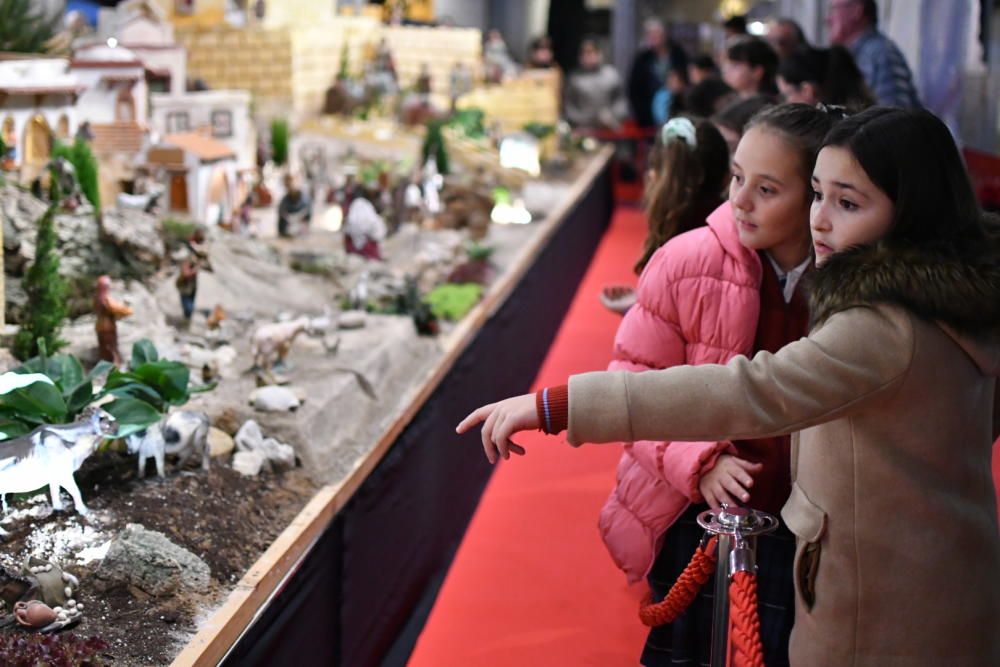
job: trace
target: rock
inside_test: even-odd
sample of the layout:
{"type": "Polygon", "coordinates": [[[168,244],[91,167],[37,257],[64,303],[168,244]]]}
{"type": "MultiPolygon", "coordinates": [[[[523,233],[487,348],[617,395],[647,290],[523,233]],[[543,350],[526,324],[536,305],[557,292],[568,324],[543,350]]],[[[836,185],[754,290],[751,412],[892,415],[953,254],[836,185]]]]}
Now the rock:
{"type": "Polygon", "coordinates": [[[235,446],[233,438],[221,429],[214,427],[210,427],[208,437],[210,452],[211,457],[219,457],[227,455],[234,450],[235,446]]]}
{"type": "Polygon", "coordinates": [[[267,412],[276,412],[295,411],[302,403],[294,392],[285,387],[273,386],[264,386],[256,389],[252,392],[249,400],[256,410],[267,412]]]}
{"type": "Polygon", "coordinates": [[[94,573],[94,587],[101,592],[114,588],[133,586],[151,595],[159,597],[172,595],[183,587],[196,592],[204,592],[209,585],[210,570],[207,564],[191,552],[173,543],[161,533],[147,530],[140,524],[130,524],[112,540],[107,554],[94,573]]]}
{"type": "Polygon", "coordinates": [[[255,451],[238,451],[234,456],[232,462],[232,468],[244,476],[253,477],[259,475],[263,468],[265,461],[262,455],[255,451]]]}
{"type": "Polygon", "coordinates": [[[356,329],[364,327],[366,320],[364,311],[345,311],[340,316],[338,323],[339,329],[356,329]]]}
{"type": "Polygon", "coordinates": [[[273,438],[265,438],[257,422],[253,420],[248,420],[236,435],[235,440],[236,447],[242,452],[252,452],[258,454],[264,461],[263,470],[281,472],[294,468],[296,458],[294,448],[273,438]]]}
{"type": "Polygon", "coordinates": [[[100,224],[102,234],[116,246],[142,263],[155,267],[159,266],[164,258],[164,246],[157,218],[140,210],[123,208],[123,209],[110,208],[103,211],[100,224]]]}

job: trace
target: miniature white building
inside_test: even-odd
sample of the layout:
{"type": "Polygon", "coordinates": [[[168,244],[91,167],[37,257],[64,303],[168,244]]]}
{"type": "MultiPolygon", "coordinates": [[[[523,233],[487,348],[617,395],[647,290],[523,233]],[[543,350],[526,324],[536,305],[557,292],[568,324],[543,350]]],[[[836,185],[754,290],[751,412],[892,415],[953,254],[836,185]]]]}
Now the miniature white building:
{"type": "Polygon", "coordinates": [[[150,90],[156,92],[182,93],[186,90],[187,57],[185,48],[175,41],[174,27],[157,3],[149,0],[127,0],[116,7],[101,9],[98,18],[98,34],[101,41],[106,43],[111,40],[135,53],[145,66],[150,90]]]}
{"type": "Polygon", "coordinates": [[[256,139],[250,116],[250,93],[246,91],[220,90],[211,90],[174,94],[163,94],[155,93],[151,95],[151,125],[158,132],[164,135],[194,131],[205,133],[228,146],[235,154],[239,170],[255,167],[255,155],[256,139]]]}
{"type": "Polygon", "coordinates": [[[199,222],[211,225],[230,222],[236,202],[238,182],[235,153],[229,146],[209,136],[192,132],[166,135],[157,145],[149,148],[146,153],[146,167],[154,174],[162,174],[167,195],[166,204],[168,210],[186,215],[199,222]]]}
{"type": "Polygon", "coordinates": [[[69,140],[78,126],[76,99],[84,87],[74,73],[69,70],[69,61],[61,58],[29,58],[0,61],[0,134],[9,150],[3,158],[5,168],[21,170],[21,178],[27,180],[34,177],[50,159],[53,136],[69,140]]]}
{"type": "Polygon", "coordinates": [[[148,115],[148,92],[143,63],[134,52],[122,46],[109,47],[105,43],[77,48],[71,61],[71,69],[85,89],[81,93],[77,102],[77,111],[81,122],[88,121],[92,126],[116,123],[125,123],[145,127],[148,115]]]}

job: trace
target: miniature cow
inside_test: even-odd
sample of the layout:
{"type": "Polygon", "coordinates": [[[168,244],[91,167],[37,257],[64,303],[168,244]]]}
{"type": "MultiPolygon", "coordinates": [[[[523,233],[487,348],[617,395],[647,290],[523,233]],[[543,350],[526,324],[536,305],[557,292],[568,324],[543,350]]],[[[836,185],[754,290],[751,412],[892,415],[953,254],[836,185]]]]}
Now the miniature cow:
{"type": "Polygon", "coordinates": [[[167,416],[159,423],[148,428],[144,436],[138,440],[130,440],[129,445],[130,452],[139,452],[139,478],[144,476],[146,458],[153,457],[156,462],[157,472],[160,477],[164,477],[164,455],[177,455],[177,467],[181,469],[192,456],[200,454],[202,459],[202,468],[207,471],[210,467],[210,448],[208,440],[210,421],[206,413],[190,411],[176,411],[167,416]]]}
{"type": "Polygon", "coordinates": [[[266,370],[270,369],[274,364],[283,364],[286,357],[296,337],[301,333],[310,329],[310,319],[304,316],[293,320],[262,325],[255,330],[251,339],[251,349],[255,367],[266,370]]]}
{"type": "Polygon", "coordinates": [[[117,429],[114,417],[99,408],[90,408],[81,414],[81,420],[71,424],[61,425],[44,425],[23,436],[0,442],[0,499],[5,513],[7,508],[4,493],[26,493],[48,485],[54,510],[61,510],[63,506],[60,496],[60,488],[66,489],[70,494],[79,513],[84,515],[88,512],[73,475],[87,457],[93,453],[102,439],[111,436],[117,429]]]}

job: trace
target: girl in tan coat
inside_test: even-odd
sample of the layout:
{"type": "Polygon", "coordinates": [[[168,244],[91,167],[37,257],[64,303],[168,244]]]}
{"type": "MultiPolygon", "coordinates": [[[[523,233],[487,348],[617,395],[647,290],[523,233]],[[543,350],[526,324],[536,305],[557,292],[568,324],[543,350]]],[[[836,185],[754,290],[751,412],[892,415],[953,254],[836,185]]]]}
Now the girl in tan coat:
{"type": "Polygon", "coordinates": [[[985,224],[950,133],[936,117],[925,111],[873,108],[841,123],[827,138],[814,169],[811,225],[818,266],[810,290],[814,326],[809,336],[774,353],[735,358],[729,363],[637,373],[594,373],[571,377],[569,385],[480,407],[458,427],[461,432],[484,420],[482,440],[489,461],[525,451],[509,440],[515,432],[536,427],[554,433],[567,426],[572,444],[653,439],[692,440],[760,438],[794,431],[792,458],[793,489],[781,515],[798,540],[795,560],[796,618],[790,646],[791,665],[805,667],[984,667],[1000,664],[1000,547],[994,489],[990,469],[991,444],[1000,433],[996,379],[1000,372],[1000,267],[997,230],[985,224]]]}

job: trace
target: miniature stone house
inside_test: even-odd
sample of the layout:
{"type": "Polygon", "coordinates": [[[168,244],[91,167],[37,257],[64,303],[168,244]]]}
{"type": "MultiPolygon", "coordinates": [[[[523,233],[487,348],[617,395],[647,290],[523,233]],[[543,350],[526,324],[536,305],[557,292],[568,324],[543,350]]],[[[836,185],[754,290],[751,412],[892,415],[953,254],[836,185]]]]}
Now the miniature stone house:
{"type": "Polygon", "coordinates": [[[211,90],[176,94],[163,94],[155,93],[151,95],[151,125],[158,132],[165,135],[194,131],[206,133],[214,139],[227,145],[235,155],[240,170],[253,168],[255,164],[255,135],[249,112],[250,93],[244,91],[222,90],[211,90]]]}
{"type": "Polygon", "coordinates": [[[0,134],[8,150],[2,158],[4,169],[19,170],[21,180],[30,180],[38,174],[50,158],[53,138],[71,139],[78,126],[76,102],[84,86],[69,68],[69,61],[61,58],[25,58],[0,61],[0,134]]]}
{"type": "Polygon", "coordinates": [[[186,89],[187,67],[186,51],[175,39],[173,25],[162,8],[153,0],[128,0],[113,8],[100,9],[98,24],[98,34],[101,42],[106,43],[110,40],[116,40],[118,45],[130,50],[141,60],[146,70],[146,78],[151,92],[183,93],[186,89]]]}
{"type": "Polygon", "coordinates": [[[153,174],[158,176],[166,190],[165,206],[168,210],[207,225],[225,224],[231,220],[237,197],[237,169],[235,152],[224,143],[205,134],[189,132],[165,135],[160,142],[148,148],[145,155],[145,167],[153,174]]]}

